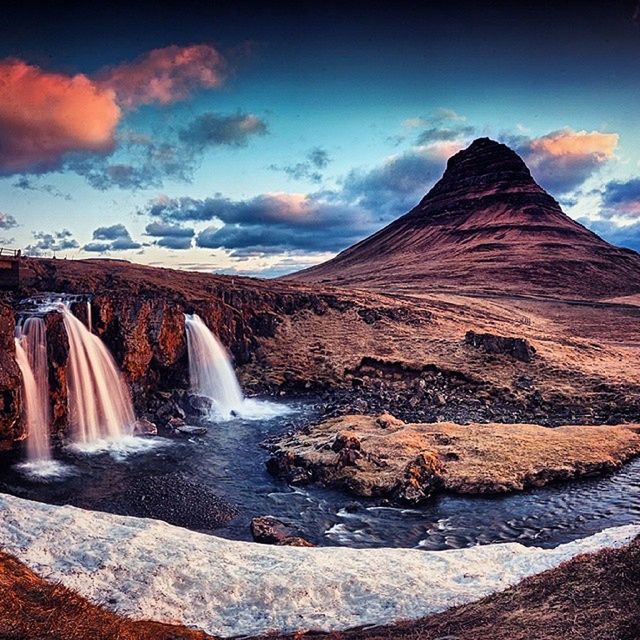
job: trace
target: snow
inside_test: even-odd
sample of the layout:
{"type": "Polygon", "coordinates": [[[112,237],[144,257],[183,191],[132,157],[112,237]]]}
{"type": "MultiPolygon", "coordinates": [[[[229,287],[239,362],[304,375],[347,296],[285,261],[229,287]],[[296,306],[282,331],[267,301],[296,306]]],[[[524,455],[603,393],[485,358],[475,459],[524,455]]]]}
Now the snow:
{"type": "Polygon", "coordinates": [[[227,540],[194,532],[158,521],[89,511],[67,506],[48,505],[0,494],[0,548],[14,555],[47,579],[59,581],[95,602],[104,604],[129,617],[187,624],[216,635],[227,636],[255,634],[270,631],[333,630],[421,617],[501,591],[530,575],[549,569],[579,554],[623,545],[640,533],[640,525],[611,528],[590,537],[551,549],[528,548],[514,542],[453,550],[314,548],[279,547],[227,540]]]}

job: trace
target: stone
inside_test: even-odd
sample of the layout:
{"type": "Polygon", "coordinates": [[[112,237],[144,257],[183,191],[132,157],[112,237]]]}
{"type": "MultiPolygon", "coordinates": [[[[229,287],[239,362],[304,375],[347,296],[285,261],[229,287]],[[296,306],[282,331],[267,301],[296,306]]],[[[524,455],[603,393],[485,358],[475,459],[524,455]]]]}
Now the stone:
{"type": "Polygon", "coordinates": [[[264,544],[273,544],[283,546],[314,547],[312,543],[298,535],[296,531],[276,518],[269,516],[254,517],[251,521],[250,528],[254,541],[264,544]]]}
{"type": "Polygon", "coordinates": [[[155,436],[158,433],[156,424],[152,422],[145,418],[139,418],[134,424],[134,433],[137,435],[155,436]]]}
{"type": "Polygon", "coordinates": [[[500,336],[489,333],[476,333],[470,330],[465,334],[465,343],[476,348],[481,348],[488,353],[507,355],[522,362],[530,362],[533,358],[536,352],[535,348],[524,338],[500,336]]]}
{"type": "Polygon", "coordinates": [[[183,425],[176,427],[176,431],[181,434],[190,436],[195,435],[204,435],[208,431],[206,427],[191,425],[183,425]]]}

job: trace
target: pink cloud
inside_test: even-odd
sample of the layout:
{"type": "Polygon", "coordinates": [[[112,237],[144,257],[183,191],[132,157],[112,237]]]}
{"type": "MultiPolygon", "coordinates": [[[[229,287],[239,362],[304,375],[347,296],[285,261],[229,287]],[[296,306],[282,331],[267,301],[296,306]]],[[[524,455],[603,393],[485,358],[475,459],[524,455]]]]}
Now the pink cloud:
{"type": "Polygon", "coordinates": [[[117,103],[113,90],[103,86],[99,86],[82,73],[72,76],[47,72],[18,60],[0,61],[0,173],[13,173],[28,169],[45,170],[57,167],[64,154],[73,151],[96,152],[106,152],[113,148],[115,129],[121,116],[121,110],[117,103]]]}
{"type": "Polygon", "coordinates": [[[132,62],[108,68],[99,74],[99,81],[102,87],[113,89],[116,93],[119,104],[127,108],[134,108],[141,105],[156,103],[166,105],[186,98],[199,88],[217,88],[223,83],[226,69],[225,59],[217,50],[208,45],[202,44],[183,47],[175,46],[152,50],[132,62]]]}
{"type": "Polygon", "coordinates": [[[531,170],[534,177],[546,188],[557,194],[568,193],[582,184],[608,162],[613,159],[619,140],[618,134],[595,131],[576,131],[566,128],[540,137],[527,140],[518,149],[531,170]]]}

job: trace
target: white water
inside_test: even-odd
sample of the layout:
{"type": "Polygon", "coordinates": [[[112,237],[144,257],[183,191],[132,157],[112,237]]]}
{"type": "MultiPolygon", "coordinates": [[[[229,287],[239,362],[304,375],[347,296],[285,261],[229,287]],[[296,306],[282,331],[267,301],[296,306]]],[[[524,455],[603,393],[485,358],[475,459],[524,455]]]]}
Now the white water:
{"type": "Polygon", "coordinates": [[[214,402],[216,411],[221,417],[226,418],[241,412],[244,401],[243,395],[228,354],[225,348],[208,328],[197,314],[185,314],[185,323],[188,349],[190,384],[193,392],[208,397],[214,402]]]}
{"type": "Polygon", "coordinates": [[[284,405],[244,397],[239,383],[234,371],[229,354],[225,348],[197,314],[185,314],[185,322],[188,350],[190,383],[192,392],[209,398],[214,402],[213,412],[216,420],[228,420],[237,417],[247,420],[266,420],[292,412],[290,408],[284,405]]]}
{"type": "Polygon", "coordinates": [[[62,315],[70,346],[69,356],[68,387],[69,423],[73,431],[73,439],[77,445],[90,445],[102,440],[115,440],[132,433],[135,417],[129,392],[111,354],[99,338],[91,333],[85,325],[73,315],[67,307],[61,304],[58,308],[62,315]]]}
{"type": "Polygon", "coordinates": [[[92,310],[91,301],[87,300],[86,304],[87,310],[86,308],[87,316],[87,328],[90,334],[91,332],[92,334],[92,310]]]}
{"type": "Polygon", "coordinates": [[[50,460],[51,456],[49,432],[50,424],[48,368],[45,322],[40,318],[34,317],[27,317],[24,322],[16,328],[16,360],[23,377],[24,405],[24,413],[28,432],[27,443],[27,456],[30,463],[50,460]]]}

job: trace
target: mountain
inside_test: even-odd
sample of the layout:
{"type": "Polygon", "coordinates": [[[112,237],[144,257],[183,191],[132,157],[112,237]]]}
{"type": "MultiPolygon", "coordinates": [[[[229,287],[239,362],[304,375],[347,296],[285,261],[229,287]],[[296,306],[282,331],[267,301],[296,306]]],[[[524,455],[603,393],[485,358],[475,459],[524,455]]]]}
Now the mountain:
{"type": "Polygon", "coordinates": [[[449,159],[444,175],[415,208],[375,234],[347,249],[329,261],[291,275],[289,279],[351,287],[411,291],[446,289],[486,293],[497,292],[584,298],[600,298],[640,292],[640,254],[613,246],[566,215],[558,203],[535,182],[523,160],[507,146],[486,138],[481,138],[449,159]]]}

